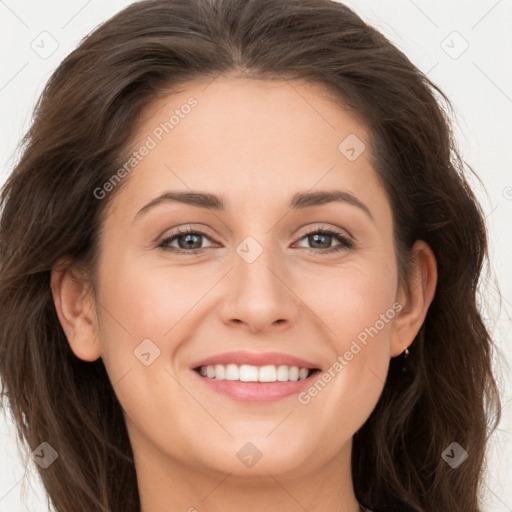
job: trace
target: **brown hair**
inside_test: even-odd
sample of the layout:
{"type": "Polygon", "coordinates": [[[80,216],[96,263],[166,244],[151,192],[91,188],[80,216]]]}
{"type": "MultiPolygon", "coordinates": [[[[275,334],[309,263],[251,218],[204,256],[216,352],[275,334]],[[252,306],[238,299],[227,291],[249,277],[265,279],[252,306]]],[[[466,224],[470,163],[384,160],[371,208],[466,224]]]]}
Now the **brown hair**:
{"type": "Polygon", "coordinates": [[[101,359],[93,362],[80,361],[72,352],[57,317],[50,287],[51,269],[65,255],[94,269],[98,238],[105,208],[122,186],[123,181],[102,201],[93,194],[120,168],[142,110],[157,97],[193,79],[210,78],[229,72],[256,79],[303,79],[326,85],[342,102],[360,116],[370,130],[374,166],[385,187],[393,212],[394,238],[400,271],[406,274],[409,250],[416,239],[426,240],[434,252],[438,269],[438,286],[423,326],[410,349],[407,372],[402,372],[403,357],[392,358],[385,387],[376,408],[353,439],[352,468],[356,499],[376,512],[458,510],[478,512],[487,441],[501,414],[498,388],[492,372],[493,343],[477,308],[477,285],[487,253],[486,229],[481,209],[466,180],[463,162],[456,150],[448,119],[449,103],[445,95],[390,42],[342,4],[325,0],[147,0],[130,5],[91,33],[59,66],[46,86],[37,105],[32,126],[22,141],[22,156],[2,190],[0,236],[0,374],[3,380],[2,401],[7,398],[20,435],[32,450],[45,440],[60,454],[56,463],[39,472],[52,504],[58,512],[138,511],[140,507],[132,452],[121,409],[101,359]],[[454,471],[440,455],[454,441],[469,453],[469,458],[454,471]]]}

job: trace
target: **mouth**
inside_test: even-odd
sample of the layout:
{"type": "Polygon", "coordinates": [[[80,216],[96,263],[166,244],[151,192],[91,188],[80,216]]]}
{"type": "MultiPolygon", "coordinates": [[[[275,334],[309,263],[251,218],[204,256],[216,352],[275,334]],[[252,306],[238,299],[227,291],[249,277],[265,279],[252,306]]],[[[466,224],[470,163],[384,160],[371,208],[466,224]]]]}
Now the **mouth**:
{"type": "Polygon", "coordinates": [[[272,365],[258,366],[246,364],[239,365],[233,364],[226,364],[204,365],[194,368],[194,371],[200,375],[209,379],[244,382],[274,383],[275,382],[292,382],[304,380],[310,377],[321,370],[317,368],[309,368],[285,365],[272,365]]]}
{"type": "Polygon", "coordinates": [[[190,367],[199,380],[212,391],[236,401],[249,402],[265,402],[278,400],[295,395],[311,384],[321,370],[313,364],[305,360],[284,354],[274,353],[254,353],[242,351],[220,354],[195,363],[190,367]]]}

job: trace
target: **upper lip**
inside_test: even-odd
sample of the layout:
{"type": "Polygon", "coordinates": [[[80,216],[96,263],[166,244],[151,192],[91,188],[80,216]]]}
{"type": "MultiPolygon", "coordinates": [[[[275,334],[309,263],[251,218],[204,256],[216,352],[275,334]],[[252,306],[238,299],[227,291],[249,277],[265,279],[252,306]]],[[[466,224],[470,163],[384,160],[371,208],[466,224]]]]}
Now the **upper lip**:
{"type": "Polygon", "coordinates": [[[214,355],[193,363],[190,368],[195,369],[204,366],[219,364],[239,364],[237,365],[246,364],[255,366],[276,365],[296,366],[300,368],[317,369],[318,366],[304,359],[288,354],[277,352],[260,352],[238,351],[231,351],[214,355]]]}

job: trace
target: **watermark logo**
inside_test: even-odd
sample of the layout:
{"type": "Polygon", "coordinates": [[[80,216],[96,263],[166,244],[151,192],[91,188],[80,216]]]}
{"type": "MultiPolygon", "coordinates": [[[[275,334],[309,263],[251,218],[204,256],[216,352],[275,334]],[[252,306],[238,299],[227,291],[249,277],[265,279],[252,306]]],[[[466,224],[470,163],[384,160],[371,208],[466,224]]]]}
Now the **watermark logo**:
{"type": "Polygon", "coordinates": [[[442,458],[454,469],[458,468],[468,457],[467,451],[460,445],[456,442],[452,442],[442,453],[442,458]]]}
{"type": "Polygon", "coordinates": [[[248,441],[237,453],[237,457],[246,467],[250,468],[254,466],[262,457],[262,452],[252,443],[248,441]]]}
{"type": "Polygon", "coordinates": [[[44,469],[46,469],[58,458],[58,454],[56,450],[47,442],[42,442],[32,453],[32,457],[35,462],[44,469]]]}
{"type": "Polygon", "coordinates": [[[239,256],[247,263],[251,264],[262,254],[263,250],[262,246],[251,236],[248,236],[237,246],[236,251],[239,256]]]}
{"type": "Polygon", "coordinates": [[[362,140],[358,138],[355,134],[350,134],[339,144],[338,149],[349,161],[353,162],[365,151],[366,147],[362,140]]]}
{"type": "Polygon", "coordinates": [[[457,31],[452,31],[441,43],[441,47],[445,52],[448,56],[455,60],[459,58],[469,47],[469,44],[465,38],[457,31]]]}
{"type": "Polygon", "coordinates": [[[31,43],[31,48],[40,58],[45,60],[55,53],[59,47],[59,44],[55,38],[47,31],[42,31],[31,43]]]}
{"type": "Polygon", "coordinates": [[[153,343],[150,339],[145,339],[135,348],[134,353],[135,357],[143,364],[147,366],[151,365],[160,355],[161,352],[157,345],[153,343]]]}

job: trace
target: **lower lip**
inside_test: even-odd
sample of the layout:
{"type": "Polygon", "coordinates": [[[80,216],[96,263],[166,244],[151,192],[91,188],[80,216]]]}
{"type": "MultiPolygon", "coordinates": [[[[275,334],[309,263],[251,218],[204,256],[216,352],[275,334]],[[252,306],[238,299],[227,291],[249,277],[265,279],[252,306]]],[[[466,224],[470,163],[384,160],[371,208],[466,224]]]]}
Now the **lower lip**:
{"type": "Polygon", "coordinates": [[[279,400],[298,393],[311,384],[312,378],[313,380],[318,372],[314,372],[305,379],[294,381],[279,381],[267,383],[234,381],[226,380],[219,380],[212,378],[201,376],[198,372],[194,371],[198,378],[214,391],[237,401],[256,401],[263,402],[279,400]]]}

